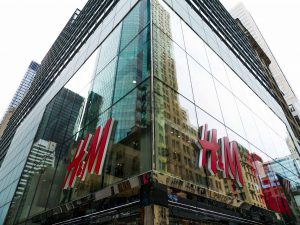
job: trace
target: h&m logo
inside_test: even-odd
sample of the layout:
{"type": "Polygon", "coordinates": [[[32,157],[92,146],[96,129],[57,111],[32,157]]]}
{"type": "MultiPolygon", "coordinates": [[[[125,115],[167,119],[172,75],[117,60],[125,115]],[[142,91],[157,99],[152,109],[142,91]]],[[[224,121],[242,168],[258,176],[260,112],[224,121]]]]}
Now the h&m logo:
{"type": "Polygon", "coordinates": [[[236,181],[239,186],[242,187],[244,183],[243,178],[238,147],[236,141],[229,142],[228,137],[220,138],[217,142],[217,130],[215,129],[208,131],[208,125],[206,124],[203,126],[199,127],[198,134],[198,141],[194,142],[194,146],[196,150],[196,163],[199,168],[202,168],[206,166],[211,176],[217,174],[217,170],[222,171],[223,175],[223,178],[229,178],[236,181]]]}

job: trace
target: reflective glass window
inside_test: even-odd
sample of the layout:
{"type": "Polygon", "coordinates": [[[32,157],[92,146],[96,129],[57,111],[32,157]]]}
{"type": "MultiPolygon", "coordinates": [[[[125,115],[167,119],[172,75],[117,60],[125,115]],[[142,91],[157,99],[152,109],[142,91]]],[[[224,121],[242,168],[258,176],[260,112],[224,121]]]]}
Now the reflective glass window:
{"type": "MultiPolygon", "coordinates": [[[[115,102],[119,100],[123,96],[150,75],[150,30],[148,26],[130,42],[126,48],[121,51],[118,57],[117,65],[115,82],[114,86],[113,101],[115,102]]],[[[128,38],[126,32],[121,34],[121,40],[128,38]]]]}
{"type": "Polygon", "coordinates": [[[180,47],[174,42],[160,31],[159,29],[154,26],[153,28],[154,30],[154,41],[153,45],[154,57],[154,76],[159,78],[173,89],[177,91],[184,96],[193,102],[193,97],[190,80],[189,71],[187,61],[187,55],[184,50],[180,47]]]}
{"type": "Polygon", "coordinates": [[[152,2],[152,19],[154,24],[165,34],[180,46],[184,49],[184,40],[182,31],[180,23],[182,23],[180,19],[173,10],[168,7],[162,0],[156,0],[152,2]]]}
{"type": "Polygon", "coordinates": [[[198,35],[193,31],[183,22],[182,21],[182,25],[185,42],[186,50],[189,55],[190,55],[201,65],[208,71],[210,71],[210,67],[208,61],[204,43],[198,35]]]}
{"type": "Polygon", "coordinates": [[[225,86],[229,88],[230,88],[228,78],[225,70],[224,63],[220,57],[208,47],[206,49],[210,66],[212,75],[221,83],[225,86]]]}
{"type": "Polygon", "coordinates": [[[215,81],[217,91],[221,108],[222,114],[224,118],[225,124],[227,126],[231,129],[233,130],[243,137],[245,137],[245,133],[241,119],[238,109],[237,109],[235,97],[221,84],[217,81],[215,81]]]}
{"type": "Polygon", "coordinates": [[[124,19],[122,22],[122,37],[120,41],[120,50],[123,50],[129,42],[147,26],[149,22],[150,17],[149,10],[149,4],[147,0],[142,0],[136,5],[124,19]]]}
{"type": "Polygon", "coordinates": [[[195,154],[192,144],[196,139],[198,125],[195,108],[195,105],[169,87],[156,79],[154,83],[155,91],[155,152],[156,164],[155,166],[156,170],[169,173],[180,178],[196,182],[196,175],[197,177],[198,183],[205,184],[205,180],[203,171],[195,170],[194,163],[195,154]]]}
{"type": "Polygon", "coordinates": [[[253,116],[254,118],[253,112],[240,101],[238,100],[236,100],[237,105],[245,131],[247,140],[256,146],[262,149],[263,147],[262,141],[257,128],[253,116]]]}
{"type": "Polygon", "coordinates": [[[195,104],[216,118],[220,121],[223,121],[219,103],[212,76],[201,66],[195,61],[190,57],[188,57],[189,67],[189,68],[195,101],[195,104]]]}
{"type": "Polygon", "coordinates": [[[103,43],[100,48],[99,53],[98,60],[98,64],[96,70],[96,74],[100,72],[117,54],[119,49],[120,38],[122,27],[120,24],[119,26],[114,29],[114,30],[103,43]]]}

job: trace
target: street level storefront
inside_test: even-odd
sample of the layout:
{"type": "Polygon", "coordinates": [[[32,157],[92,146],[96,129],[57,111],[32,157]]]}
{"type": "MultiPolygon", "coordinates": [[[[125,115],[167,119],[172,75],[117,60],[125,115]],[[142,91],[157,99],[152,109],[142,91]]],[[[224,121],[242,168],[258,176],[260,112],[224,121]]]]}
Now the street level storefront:
{"type": "MultiPolygon", "coordinates": [[[[291,131],[282,116],[282,110],[268,91],[254,75],[259,66],[249,69],[241,58],[245,53],[253,64],[251,52],[236,54],[215,31],[213,26],[187,1],[180,1],[142,0],[115,2],[111,10],[106,0],[103,6],[108,8],[103,13],[104,20],[91,30],[91,35],[72,61],[68,63],[46,95],[45,100],[41,101],[18,128],[3,164],[5,171],[0,171],[1,186],[0,197],[1,218],[5,225],[14,224],[30,225],[45,224],[173,224],[213,225],[226,224],[298,224],[299,212],[291,187],[298,184],[286,177],[284,171],[295,173],[282,165],[275,159],[291,155],[291,148],[295,149],[291,136],[291,131]],[[280,173],[272,167],[274,163],[283,169],[280,173]],[[1,177],[6,171],[10,179],[1,177]]],[[[90,0],[86,6],[101,4],[90,0]]],[[[87,8],[80,13],[88,13],[87,8]]]]}

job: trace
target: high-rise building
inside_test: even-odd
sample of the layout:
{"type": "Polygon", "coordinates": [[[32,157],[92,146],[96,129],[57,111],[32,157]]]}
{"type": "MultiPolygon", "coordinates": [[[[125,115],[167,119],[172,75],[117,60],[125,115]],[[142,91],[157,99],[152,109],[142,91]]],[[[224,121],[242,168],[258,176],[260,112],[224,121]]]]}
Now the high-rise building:
{"type": "Polygon", "coordinates": [[[32,61],[29,66],[17,90],[15,94],[12,99],[6,112],[2,119],[0,126],[0,139],[13,113],[25,96],[30,87],[33,80],[39,67],[39,64],[33,61],[32,61]]]}
{"type": "Polygon", "coordinates": [[[290,111],[295,118],[300,127],[300,102],[288,81],[278,62],[272,52],[268,44],[259,29],[253,18],[249,12],[246,8],[243,3],[240,3],[234,7],[230,12],[233,17],[239,20],[248,31],[258,44],[263,50],[269,59],[270,61],[269,68],[283,95],[288,105],[290,111]]]}
{"type": "Polygon", "coordinates": [[[34,61],[32,61],[29,66],[18,88],[12,100],[9,105],[9,108],[15,108],[20,104],[30,87],[32,83],[37,71],[39,67],[39,64],[34,61]]]}
{"type": "Polygon", "coordinates": [[[291,155],[290,149],[297,149],[295,143],[298,132],[286,116],[286,105],[278,93],[278,87],[273,81],[255,45],[219,1],[169,0],[135,0],[103,1],[89,0],[83,9],[75,12],[43,60],[34,83],[30,90],[10,121],[0,144],[0,150],[5,156],[0,172],[0,224],[162,224],[199,224],[203,225],[238,224],[298,224],[300,218],[293,194],[289,189],[286,174],[296,174],[276,159],[291,155]],[[37,143],[52,144],[54,149],[38,155],[37,143]],[[277,173],[266,162],[276,163],[285,173],[277,173]]]}

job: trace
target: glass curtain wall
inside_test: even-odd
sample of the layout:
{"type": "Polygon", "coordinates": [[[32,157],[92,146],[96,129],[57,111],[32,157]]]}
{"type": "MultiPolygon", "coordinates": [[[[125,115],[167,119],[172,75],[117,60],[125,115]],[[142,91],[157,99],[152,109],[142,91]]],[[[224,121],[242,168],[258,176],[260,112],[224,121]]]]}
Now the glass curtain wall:
{"type": "MultiPolygon", "coordinates": [[[[150,95],[150,46],[149,5],[148,0],[143,0],[138,3],[97,49],[77,72],[49,103],[46,108],[29,155],[10,209],[6,224],[12,224],[19,223],[33,216],[64,203],[85,197],[114,183],[151,170],[151,118],[150,95]],[[84,146],[86,151],[92,148],[93,142],[82,141],[95,136],[97,129],[105,133],[106,126],[111,117],[114,122],[110,132],[110,136],[106,142],[107,152],[103,154],[103,164],[99,173],[87,171],[84,178],[79,175],[78,169],[74,176],[74,183],[69,182],[73,175],[71,170],[81,153],[77,150],[84,146]],[[67,176],[70,171],[72,176],[67,176]]],[[[79,52],[84,58],[86,52],[79,52]]],[[[89,159],[86,153],[82,158],[89,159]]],[[[84,164],[79,164],[81,169],[84,164]]],[[[100,138],[104,138],[101,132],[100,138]]]]}
{"type": "Polygon", "coordinates": [[[155,127],[155,170],[180,180],[184,180],[227,197],[227,203],[235,207],[249,206],[271,210],[279,214],[281,218],[288,218],[297,221],[299,216],[299,211],[290,187],[298,184],[300,180],[290,180],[284,175],[291,173],[298,177],[297,172],[281,163],[279,159],[291,155],[290,147],[287,143],[289,136],[286,126],[262,100],[242,81],[237,73],[241,71],[242,65],[236,64],[238,60],[222,42],[206,23],[183,1],[168,1],[184,21],[165,3],[161,0],[152,0],[153,34],[153,56],[155,127]],[[207,166],[212,160],[217,161],[220,156],[223,136],[233,145],[236,145],[237,152],[235,160],[237,163],[231,172],[240,165],[240,174],[236,173],[237,177],[225,178],[221,168],[215,168],[215,172],[207,166]],[[208,147],[206,156],[199,142],[202,138],[219,146],[214,160],[212,151],[208,147]],[[222,59],[222,55],[231,55],[231,65],[226,64],[222,59]],[[199,156],[206,161],[206,166],[200,166],[199,156]],[[188,26],[185,21],[193,25],[193,29],[188,26]],[[243,186],[237,183],[243,180],[243,186]],[[199,34],[206,38],[200,38],[199,34]],[[203,40],[211,40],[207,43],[203,40]]]}
{"type": "MultiPolygon", "coordinates": [[[[299,213],[294,198],[291,187],[300,185],[300,181],[287,179],[286,175],[291,173],[298,177],[281,159],[290,155],[290,148],[294,146],[286,144],[289,134],[285,125],[273,112],[240,78],[240,73],[252,76],[205,22],[183,1],[169,0],[180,17],[166,4],[161,0],[151,0],[151,13],[152,20],[150,25],[150,0],[141,0],[137,4],[88,58],[83,50],[77,63],[87,60],[69,81],[48,104],[45,111],[12,202],[5,224],[20,224],[32,217],[55,207],[78,199],[85,198],[107,186],[151,170],[157,171],[173,178],[187,182],[210,191],[211,195],[225,196],[226,204],[237,208],[267,209],[277,213],[279,218],[297,219],[299,213]],[[228,140],[235,148],[235,164],[231,172],[239,169],[240,177],[228,174],[231,178],[224,178],[224,164],[218,164],[218,169],[205,166],[212,161],[211,148],[205,156],[199,141],[209,141],[217,150],[215,161],[221,160],[220,153],[221,140],[228,140]],[[103,149],[103,160],[98,172],[93,171],[98,167],[94,164],[87,173],[83,173],[85,164],[90,163],[77,160],[90,157],[88,152],[105,138],[100,131],[108,135],[103,149]],[[114,122],[112,126],[106,126],[111,118],[114,122]],[[226,63],[219,56],[228,56],[226,63]],[[78,172],[74,173],[74,166],[77,162],[78,172]],[[154,149],[154,162],[152,162],[152,153],[154,149]],[[185,20],[192,24],[192,30],[185,20]]],[[[173,214],[164,208],[161,220],[179,222],[173,214]]],[[[169,192],[176,195],[179,191],[171,185],[169,192]]],[[[114,19],[106,26],[112,26],[114,19]]],[[[177,198],[186,198],[183,194],[177,198]]]]}

